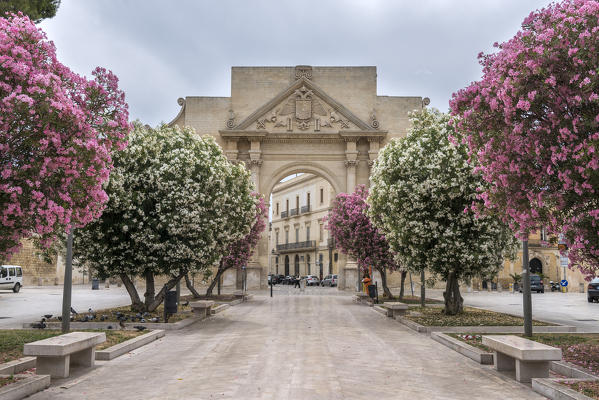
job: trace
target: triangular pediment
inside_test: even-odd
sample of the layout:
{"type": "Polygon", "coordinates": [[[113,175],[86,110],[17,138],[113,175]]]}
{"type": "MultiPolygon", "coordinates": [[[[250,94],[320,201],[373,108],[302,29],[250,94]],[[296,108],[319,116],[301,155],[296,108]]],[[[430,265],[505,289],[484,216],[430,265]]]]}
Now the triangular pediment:
{"type": "Polygon", "coordinates": [[[235,131],[242,131],[246,130],[270,132],[318,132],[365,131],[375,131],[374,128],[356,116],[348,109],[328,95],[309,79],[301,77],[267,103],[262,106],[238,124],[231,129],[235,131]]]}

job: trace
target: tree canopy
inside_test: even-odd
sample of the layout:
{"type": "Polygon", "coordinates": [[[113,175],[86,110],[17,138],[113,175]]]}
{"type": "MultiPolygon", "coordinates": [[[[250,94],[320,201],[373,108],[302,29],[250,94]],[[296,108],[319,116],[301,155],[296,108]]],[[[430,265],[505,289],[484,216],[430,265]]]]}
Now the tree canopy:
{"type": "Polygon", "coordinates": [[[484,183],[469,164],[466,146],[450,144],[449,138],[454,132],[448,115],[426,109],[421,112],[411,114],[411,125],[407,137],[391,141],[382,149],[373,169],[371,190],[368,200],[372,207],[367,211],[373,221],[384,234],[403,266],[416,271],[427,269],[447,282],[445,297],[445,313],[454,314],[462,311],[462,299],[459,293],[458,281],[471,279],[476,276],[491,277],[497,273],[506,255],[511,252],[516,241],[508,227],[492,215],[475,215],[471,207],[481,202],[477,196],[477,191],[484,183]]]}
{"type": "Polygon", "coordinates": [[[0,16],[3,16],[7,13],[16,13],[21,12],[36,23],[40,22],[44,19],[53,18],[56,14],[62,0],[0,0],[0,16]]]}
{"type": "Polygon", "coordinates": [[[470,154],[478,160],[476,169],[488,184],[481,194],[487,208],[494,209],[526,239],[529,232],[543,227],[555,235],[564,234],[570,248],[569,255],[573,265],[579,265],[591,279],[599,268],[599,147],[599,36],[599,2],[592,0],[566,0],[531,13],[522,23],[522,29],[509,41],[496,45],[495,53],[478,55],[484,77],[454,94],[451,104],[452,113],[457,116],[457,128],[464,133],[463,141],[468,145],[470,154]]]}
{"type": "Polygon", "coordinates": [[[47,245],[54,240],[57,233],[65,232],[70,226],[82,226],[100,215],[108,199],[102,185],[107,180],[112,167],[111,152],[124,148],[130,127],[124,93],[118,89],[118,78],[104,68],[96,68],[93,72],[94,80],[89,80],[74,73],[58,61],[53,43],[47,40],[46,35],[27,17],[13,15],[0,19],[0,98],[0,221],[0,257],[8,257],[20,247],[20,239],[36,235],[42,244],[47,245]]]}
{"type": "Polygon", "coordinates": [[[210,136],[198,137],[192,129],[163,126],[153,129],[137,123],[129,138],[129,146],[115,157],[115,167],[105,188],[110,198],[101,218],[76,232],[74,249],[81,261],[89,264],[100,277],[119,275],[128,289],[134,309],[152,311],[162,302],[166,290],[170,289],[188,272],[202,271],[218,263],[230,244],[248,234],[256,218],[256,198],[251,195],[253,188],[248,171],[241,165],[230,163],[223,154],[221,149],[210,136]],[[141,301],[132,282],[137,275],[146,279],[145,303],[141,301]],[[154,276],[161,274],[171,278],[157,295],[154,291],[154,276]]]}
{"type": "Polygon", "coordinates": [[[380,273],[385,294],[391,298],[391,294],[386,282],[386,269],[393,271],[397,269],[397,265],[390,250],[389,245],[384,235],[372,224],[367,212],[370,206],[366,201],[369,192],[364,185],[358,185],[353,194],[339,193],[336,198],[332,208],[326,217],[327,227],[336,244],[342,252],[355,258],[359,266],[363,269],[373,266],[380,273]]]}

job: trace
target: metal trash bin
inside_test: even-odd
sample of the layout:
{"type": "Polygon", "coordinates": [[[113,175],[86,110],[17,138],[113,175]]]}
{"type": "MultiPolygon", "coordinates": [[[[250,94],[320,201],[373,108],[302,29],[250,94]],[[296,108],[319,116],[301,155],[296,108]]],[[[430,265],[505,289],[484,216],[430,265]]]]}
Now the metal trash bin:
{"type": "Polygon", "coordinates": [[[377,289],[376,285],[372,285],[372,284],[368,286],[368,293],[369,297],[374,298],[378,297],[377,296],[377,292],[376,294],[377,289]]]}
{"type": "Polygon", "coordinates": [[[177,292],[175,291],[168,291],[165,296],[164,305],[166,313],[170,315],[175,314],[177,313],[178,309],[177,296],[177,292]]]}
{"type": "Polygon", "coordinates": [[[99,290],[99,284],[100,280],[98,279],[92,279],[92,290],[99,290]]]}

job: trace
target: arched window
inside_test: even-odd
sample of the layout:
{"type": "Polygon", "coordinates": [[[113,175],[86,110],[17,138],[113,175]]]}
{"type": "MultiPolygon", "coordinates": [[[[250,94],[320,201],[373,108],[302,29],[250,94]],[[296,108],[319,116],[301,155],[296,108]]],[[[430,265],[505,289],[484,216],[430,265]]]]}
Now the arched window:
{"type": "Polygon", "coordinates": [[[300,274],[300,262],[299,255],[295,255],[295,260],[294,264],[295,270],[294,272],[296,276],[299,276],[300,274]]]}
{"type": "Polygon", "coordinates": [[[534,258],[529,261],[529,265],[530,271],[532,274],[538,274],[543,272],[542,266],[542,262],[537,258],[534,258]]]}

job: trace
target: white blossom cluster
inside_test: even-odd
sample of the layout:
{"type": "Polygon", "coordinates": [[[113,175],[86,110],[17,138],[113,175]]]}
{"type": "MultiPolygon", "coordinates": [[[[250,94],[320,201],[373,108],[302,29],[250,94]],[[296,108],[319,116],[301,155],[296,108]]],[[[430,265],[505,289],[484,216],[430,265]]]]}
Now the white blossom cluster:
{"type": "Polygon", "coordinates": [[[177,275],[182,272],[203,270],[217,263],[230,243],[248,234],[256,214],[255,198],[250,194],[254,189],[248,172],[243,166],[230,163],[223,154],[221,149],[211,137],[198,137],[192,129],[162,126],[152,130],[136,123],[128,139],[130,145],[123,151],[116,154],[114,161],[115,167],[106,186],[109,201],[101,219],[75,231],[75,251],[77,256],[96,270],[99,276],[126,274],[132,276],[147,273],[177,275]]]}
{"type": "Polygon", "coordinates": [[[371,205],[369,215],[385,235],[401,264],[412,270],[428,269],[445,280],[450,272],[455,272],[457,278],[466,280],[476,276],[493,277],[501,267],[505,256],[511,256],[515,249],[516,241],[509,229],[494,216],[484,215],[476,217],[471,207],[480,203],[477,197],[477,190],[484,184],[481,178],[473,173],[473,167],[469,164],[465,146],[452,144],[449,139],[454,132],[450,122],[450,117],[435,110],[424,110],[411,115],[412,126],[407,137],[392,141],[383,148],[374,166],[369,201],[371,205]]]}

